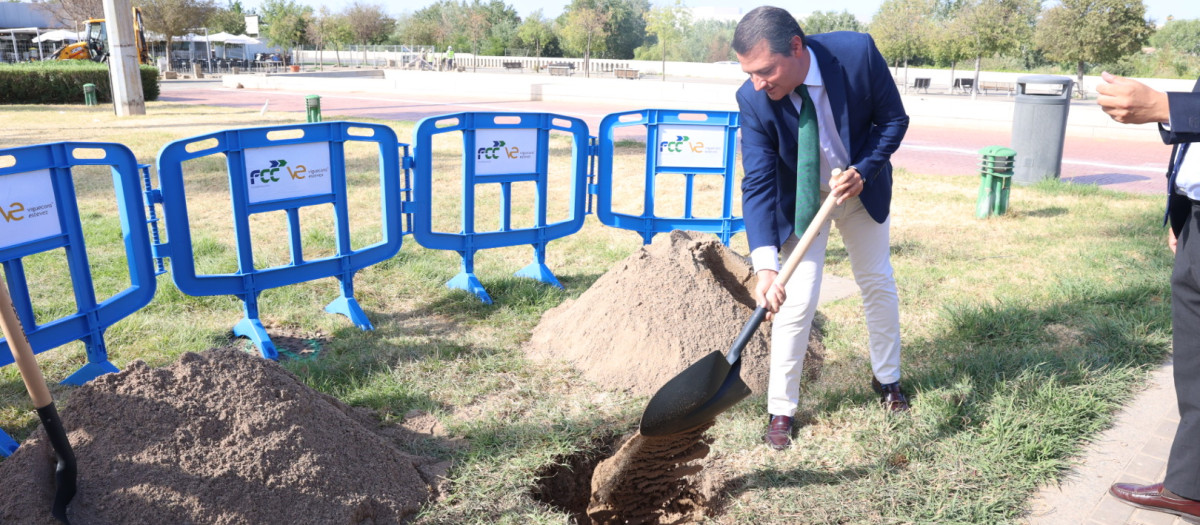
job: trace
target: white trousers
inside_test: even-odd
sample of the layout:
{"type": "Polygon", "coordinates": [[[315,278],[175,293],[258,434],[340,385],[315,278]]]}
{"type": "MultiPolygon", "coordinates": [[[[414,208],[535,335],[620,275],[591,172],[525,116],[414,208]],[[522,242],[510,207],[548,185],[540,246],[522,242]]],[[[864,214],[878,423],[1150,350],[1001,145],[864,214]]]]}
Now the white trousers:
{"type": "MultiPolygon", "coordinates": [[[[866,323],[869,335],[869,351],[874,375],[883,385],[900,380],[901,341],[897,290],[890,260],[890,218],[881,224],[874,221],[856,196],[832,211],[832,221],[825,224],[785,287],[787,298],[774,318],[772,326],[771,357],[768,393],[768,412],[773,415],[794,416],[799,402],[799,391],[805,354],[820,292],[826,249],[832,223],[837,226],[847,250],[855,280],[862,292],[866,323]]],[[[781,257],[786,260],[800,240],[793,234],[781,248],[781,257]]]]}

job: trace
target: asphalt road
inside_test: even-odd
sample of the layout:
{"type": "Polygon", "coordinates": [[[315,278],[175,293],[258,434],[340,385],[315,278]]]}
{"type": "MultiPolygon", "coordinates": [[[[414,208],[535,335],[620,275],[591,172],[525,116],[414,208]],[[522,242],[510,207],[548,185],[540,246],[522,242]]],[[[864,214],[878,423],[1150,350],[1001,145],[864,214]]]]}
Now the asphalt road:
{"type": "MultiPolygon", "coordinates": [[[[159,100],[261,110],[265,103],[271,111],[305,112],[305,95],[316,94],[321,96],[322,113],[326,119],[364,117],[395,120],[416,121],[426,117],[460,112],[507,111],[556,113],[583,119],[595,135],[603,117],[611,113],[645,109],[641,106],[596,103],[583,106],[573,103],[450,96],[414,96],[401,93],[351,93],[250,90],[223,87],[219,81],[164,81],[159,100]]],[[[1127,140],[1111,138],[1085,138],[1069,136],[1065,140],[1061,175],[1064,180],[1097,185],[1116,190],[1155,194],[1165,192],[1165,168],[1171,147],[1149,140],[1127,140]]],[[[910,126],[901,149],[893,156],[893,165],[915,172],[944,175],[978,176],[981,149],[989,145],[1010,145],[1010,132],[965,126],[947,127],[924,125],[915,122],[910,126]]],[[[1074,106],[1071,111],[1090,110],[1087,104],[1074,106]]],[[[634,128],[623,128],[624,134],[633,136],[634,128]]],[[[411,137],[399,137],[403,142],[411,141],[411,137]]]]}

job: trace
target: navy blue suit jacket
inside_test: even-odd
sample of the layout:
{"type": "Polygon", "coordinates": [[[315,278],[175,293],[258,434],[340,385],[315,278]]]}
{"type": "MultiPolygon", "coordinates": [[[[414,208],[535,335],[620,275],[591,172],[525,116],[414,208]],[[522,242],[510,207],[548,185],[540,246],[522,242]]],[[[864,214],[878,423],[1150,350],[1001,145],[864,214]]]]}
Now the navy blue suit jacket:
{"type": "MultiPolygon", "coordinates": [[[[1173,181],[1170,177],[1175,168],[1176,154],[1179,144],[1200,142],[1200,79],[1198,79],[1192,93],[1176,92],[1168,93],[1171,129],[1167,130],[1160,125],[1160,131],[1164,144],[1175,144],[1168,167],[1167,176],[1169,181],[1168,192],[1167,216],[1176,234],[1180,234],[1185,220],[1191,209],[1191,205],[1188,198],[1176,193],[1173,181]]],[[[1200,155],[1200,150],[1194,150],[1190,145],[1187,154],[1200,155]]]]}
{"type": "MultiPolygon", "coordinates": [[[[839,135],[850,156],[850,164],[857,168],[865,182],[860,198],[871,217],[881,224],[890,213],[892,170],[889,158],[899,146],[908,126],[909,120],[887,65],[868,33],[835,32],[808,36],[804,39],[819,66],[839,135]]],[[[779,247],[792,232],[795,212],[798,113],[788,97],[774,102],[763,92],[755,91],[752,81],[747,80],[736,93],[741,116],[741,143],[744,174],[742,186],[745,223],[750,249],[771,245],[779,247]]]]}

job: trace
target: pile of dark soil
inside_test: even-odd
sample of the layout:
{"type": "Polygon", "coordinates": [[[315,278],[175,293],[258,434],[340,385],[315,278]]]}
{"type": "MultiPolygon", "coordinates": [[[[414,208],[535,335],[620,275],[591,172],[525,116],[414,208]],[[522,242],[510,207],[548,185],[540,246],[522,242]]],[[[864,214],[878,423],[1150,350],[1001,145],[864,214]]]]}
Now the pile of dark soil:
{"type": "MultiPolygon", "coordinates": [[[[449,466],[432,458],[410,455],[401,448],[416,436],[398,428],[383,429],[368,411],[355,409],[308,387],[277,363],[231,349],[186,354],[176,363],[156,370],[136,361],[121,372],[102,376],[75,391],[61,413],[79,463],[78,491],[67,512],[73,524],[402,523],[432,497],[437,479],[449,466]]],[[[0,495],[0,523],[55,524],[49,513],[53,496],[54,455],[40,427],[13,455],[0,464],[0,485],[10,488],[0,495]]]]}

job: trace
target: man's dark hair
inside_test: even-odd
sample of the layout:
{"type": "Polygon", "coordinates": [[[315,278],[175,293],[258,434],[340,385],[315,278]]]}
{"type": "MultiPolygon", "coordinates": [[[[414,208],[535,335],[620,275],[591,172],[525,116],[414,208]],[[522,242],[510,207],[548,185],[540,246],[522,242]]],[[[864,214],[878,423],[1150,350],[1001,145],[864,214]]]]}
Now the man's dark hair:
{"type": "Polygon", "coordinates": [[[732,47],[737,54],[745,54],[762,40],[766,40],[771,52],[777,54],[791,54],[790,43],[793,36],[800,36],[802,40],[806,37],[796,19],[786,10],[770,6],[760,6],[747,13],[737,25],[732,42],[732,47]]]}

